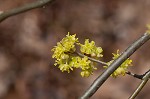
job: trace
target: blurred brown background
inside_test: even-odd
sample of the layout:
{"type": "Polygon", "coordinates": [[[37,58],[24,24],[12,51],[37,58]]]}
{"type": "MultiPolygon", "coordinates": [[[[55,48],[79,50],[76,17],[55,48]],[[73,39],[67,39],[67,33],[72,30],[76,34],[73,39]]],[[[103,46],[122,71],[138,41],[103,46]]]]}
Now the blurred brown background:
{"type": "MultiPolygon", "coordinates": [[[[82,43],[85,38],[88,38],[95,41],[97,45],[102,47],[104,51],[104,56],[103,61],[109,61],[112,56],[111,52],[116,52],[117,49],[120,49],[120,51],[124,51],[128,46],[145,32],[146,28],[146,24],[150,23],[150,0],[56,0],[52,4],[48,4],[42,8],[35,9],[9,18],[0,23],[0,99],[76,99],[83,94],[83,93],[90,85],[93,81],[102,71],[102,65],[100,64],[97,65],[98,69],[94,74],[88,78],[82,78],[79,74],[79,70],[76,70],[70,74],[66,73],[62,73],[57,67],[54,67],[54,59],[51,58],[52,53],[51,50],[54,45],[59,41],[69,32],[72,34],[76,33],[78,38],[82,43]]],[[[91,99],[127,99],[132,93],[136,87],[140,82],[140,80],[134,78],[127,75],[128,76],[123,77],[113,78],[109,78],[103,86],[96,93],[91,99]]],[[[131,57],[133,60],[133,67],[130,68],[130,72],[131,71],[138,74],[142,74],[150,68],[150,41],[143,46],[131,57]]],[[[0,11],[5,11],[37,0],[0,0],[0,11]]],[[[136,99],[149,99],[150,97],[149,90],[150,92],[150,84],[148,83],[137,97],[136,99]]]]}

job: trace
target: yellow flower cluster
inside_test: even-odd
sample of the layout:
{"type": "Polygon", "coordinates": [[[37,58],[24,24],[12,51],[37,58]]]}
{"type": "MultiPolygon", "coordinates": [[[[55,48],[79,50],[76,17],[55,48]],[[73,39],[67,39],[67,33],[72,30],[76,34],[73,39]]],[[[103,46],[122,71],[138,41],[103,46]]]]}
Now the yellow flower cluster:
{"type": "Polygon", "coordinates": [[[71,53],[75,52],[76,48],[75,47],[75,43],[79,42],[78,41],[78,38],[75,38],[76,35],[69,35],[69,32],[67,36],[66,34],[66,37],[61,40],[61,41],[57,43],[57,46],[56,46],[51,50],[55,53],[52,55],[52,58],[56,58],[55,64],[53,65],[57,66],[55,65],[59,65],[60,70],[63,72],[63,71],[67,71],[69,74],[70,70],[73,70],[73,66],[71,66],[68,64],[70,57],[71,56],[67,53],[71,53]]]}
{"type": "Polygon", "coordinates": [[[74,37],[77,35],[69,35],[69,32],[68,35],[59,42],[58,41],[57,46],[55,46],[52,50],[54,53],[52,57],[52,58],[56,58],[55,64],[53,65],[59,65],[58,67],[62,72],[67,71],[69,74],[71,69],[72,71],[75,68],[80,68],[82,70],[80,74],[83,77],[89,77],[92,73],[93,75],[93,70],[96,70],[96,67],[94,67],[93,62],[89,60],[87,56],[82,57],[75,55],[76,47],[76,45],[79,45],[81,47],[80,50],[83,53],[87,54],[96,58],[97,57],[102,57],[103,55],[101,54],[103,50],[102,49],[101,47],[97,47],[96,48],[95,43],[94,41],[90,42],[89,41],[88,39],[85,40],[85,44],[80,44],[78,40],[78,38],[74,37]]]}
{"type": "MultiPolygon", "coordinates": [[[[128,67],[132,65],[131,62],[132,64],[132,60],[128,58],[128,59],[121,64],[122,65],[118,67],[111,75],[112,77],[116,77],[120,75],[124,75],[123,76],[126,74],[127,70],[128,67]]],[[[109,67],[111,63],[120,56],[119,51],[120,50],[117,50],[117,54],[113,53],[112,53],[113,55],[113,59],[111,61],[107,62],[107,66],[104,66],[104,68],[108,68],[108,65],[109,67]]]]}
{"type": "MultiPolygon", "coordinates": [[[[90,42],[89,39],[85,39],[85,40],[84,44],[79,43],[78,39],[75,34],[73,35],[69,35],[69,33],[68,33],[65,38],[63,38],[59,43],[58,41],[57,46],[53,46],[55,47],[51,50],[55,53],[52,56],[52,58],[56,58],[54,66],[58,65],[58,67],[62,72],[67,71],[65,72],[71,73],[69,72],[74,70],[73,69],[77,68],[81,69],[80,75],[83,77],[88,77],[93,74],[93,71],[97,69],[94,65],[94,62],[90,60],[89,61],[89,57],[94,59],[98,59],[99,57],[103,57],[102,51],[103,53],[103,51],[101,47],[97,47],[95,46],[95,42],[93,41],[90,42]],[[80,48],[80,50],[83,55],[80,55],[76,53],[77,44],[80,48]]],[[[125,75],[129,66],[131,66],[132,60],[128,58],[128,59],[121,64],[111,75],[112,77],[116,77],[120,75],[125,75]]],[[[117,50],[117,54],[113,53],[112,52],[113,56],[112,60],[106,63],[104,62],[102,62],[102,64],[104,63],[108,65],[103,67],[106,68],[108,68],[112,62],[120,56],[119,51],[120,50],[117,50]]]]}
{"type": "Polygon", "coordinates": [[[70,66],[74,66],[76,68],[80,68],[82,70],[80,74],[81,74],[82,77],[89,77],[92,73],[93,75],[93,70],[96,69],[94,66],[92,61],[88,60],[88,58],[86,56],[82,58],[78,56],[74,57],[72,57],[72,59],[69,64],[70,66]]]}
{"type": "Polygon", "coordinates": [[[75,43],[78,42],[78,38],[75,38],[76,35],[69,35],[69,32],[67,36],[66,34],[66,37],[61,40],[61,41],[57,43],[57,46],[56,46],[51,50],[55,52],[54,53],[52,57],[58,59],[64,58],[68,58],[68,56],[64,53],[69,52],[74,52],[75,50],[75,43]]]}
{"type": "Polygon", "coordinates": [[[89,55],[91,55],[91,57],[103,57],[103,55],[101,54],[103,51],[101,47],[97,47],[95,46],[95,42],[93,41],[89,42],[89,39],[85,39],[85,43],[84,44],[80,44],[81,48],[80,49],[82,53],[89,55]]]}

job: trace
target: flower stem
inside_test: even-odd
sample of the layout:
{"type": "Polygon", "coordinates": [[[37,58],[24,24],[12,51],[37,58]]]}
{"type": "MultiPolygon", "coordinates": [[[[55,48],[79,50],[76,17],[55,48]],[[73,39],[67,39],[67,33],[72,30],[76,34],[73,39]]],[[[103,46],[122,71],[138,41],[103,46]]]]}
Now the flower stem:
{"type": "Polygon", "coordinates": [[[87,56],[82,54],[78,52],[75,52],[76,54],[82,57],[86,56],[87,57],[88,57],[88,59],[95,62],[100,63],[104,65],[107,65],[107,63],[93,58],[87,56]]]}

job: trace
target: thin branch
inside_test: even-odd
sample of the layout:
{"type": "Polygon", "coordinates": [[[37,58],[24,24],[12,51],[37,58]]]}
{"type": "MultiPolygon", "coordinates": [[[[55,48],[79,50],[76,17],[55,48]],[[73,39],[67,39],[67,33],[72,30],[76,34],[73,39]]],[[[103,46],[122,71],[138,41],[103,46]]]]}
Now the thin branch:
{"type": "Polygon", "coordinates": [[[146,72],[142,80],[142,81],[134,92],[129,98],[130,99],[134,99],[139,93],[145,85],[149,79],[150,77],[150,70],[147,72],[146,72]]]}
{"type": "Polygon", "coordinates": [[[53,1],[55,0],[36,0],[38,1],[28,4],[27,4],[23,6],[16,8],[15,8],[11,10],[5,11],[1,11],[0,16],[0,22],[1,22],[7,18],[11,16],[13,16],[24,12],[28,11],[32,9],[38,8],[44,6],[44,5],[53,1]]]}
{"type": "Polygon", "coordinates": [[[140,75],[132,73],[133,72],[128,71],[125,73],[131,76],[142,80],[142,78],[143,78],[145,74],[140,75]]]}
{"type": "Polygon", "coordinates": [[[104,65],[107,65],[107,63],[93,58],[87,56],[82,54],[78,52],[75,52],[76,54],[82,57],[86,56],[87,57],[88,57],[88,59],[95,62],[100,63],[104,65]]]}
{"type": "Polygon", "coordinates": [[[139,79],[142,80],[143,78],[150,70],[148,70],[148,71],[141,75],[135,74],[129,71],[126,72],[126,74],[127,74],[134,77],[139,79]]]}
{"type": "Polygon", "coordinates": [[[150,33],[146,33],[136,41],[126,49],[124,53],[123,53],[114,61],[113,62],[102,74],[98,76],[98,77],[87,90],[80,98],[81,99],[87,99],[93,95],[102,85],[109,77],[124,61],[128,58],[139,48],[147,41],[150,39],[150,33]]]}

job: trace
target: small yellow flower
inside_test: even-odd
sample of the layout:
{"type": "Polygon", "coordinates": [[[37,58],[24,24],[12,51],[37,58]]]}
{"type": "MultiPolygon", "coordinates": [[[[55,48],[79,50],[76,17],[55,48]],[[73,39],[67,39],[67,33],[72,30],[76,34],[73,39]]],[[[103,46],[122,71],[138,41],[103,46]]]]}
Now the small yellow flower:
{"type": "Polygon", "coordinates": [[[79,74],[83,77],[88,77],[92,74],[88,71],[83,71],[79,74]]]}
{"type": "Polygon", "coordinates": [[[93,41],[89,42],[89,39],[86,39],[84,44],[78,44],[81,46],[80,49],[81,52],[88,55],[91,55],[91,57],[103,57],[103,55],[101,54],[103,51],[101,47],[97,47],[95,46],[95,42],[93,41]]]}
{"type": "Polygon", "coordinates": [[[59,67],[62,72],[67,71],[69,73],[71,72],[69,71],[74,69],[69,65],[67,63],[65,64],[60,64],[59,67]]]}

